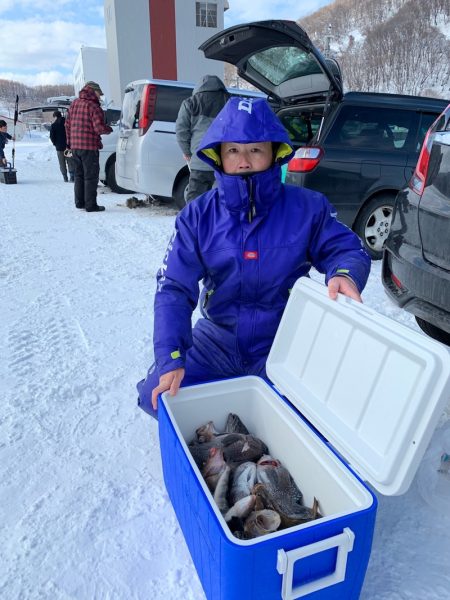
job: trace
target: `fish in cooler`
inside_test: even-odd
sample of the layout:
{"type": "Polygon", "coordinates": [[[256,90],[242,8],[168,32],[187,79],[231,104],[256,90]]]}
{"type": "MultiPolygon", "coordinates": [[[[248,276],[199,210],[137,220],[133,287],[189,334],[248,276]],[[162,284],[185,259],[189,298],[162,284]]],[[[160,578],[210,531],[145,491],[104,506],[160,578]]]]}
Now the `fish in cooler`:
{"type": "Polygon", "coordinates": [[[234,535],[242,539],[251,539],[271,532],[300,524],[321,517],[316,498],[311,508],[304,505],[302,492],[298,487],[289,472],[278,459],[272,457],[265,443],[251,434],[238,416],[230,412],[228,416],[224,432],[218,432],[212,420],[196,429],[196,436],[188,446],[216,503],[234,535]]]}

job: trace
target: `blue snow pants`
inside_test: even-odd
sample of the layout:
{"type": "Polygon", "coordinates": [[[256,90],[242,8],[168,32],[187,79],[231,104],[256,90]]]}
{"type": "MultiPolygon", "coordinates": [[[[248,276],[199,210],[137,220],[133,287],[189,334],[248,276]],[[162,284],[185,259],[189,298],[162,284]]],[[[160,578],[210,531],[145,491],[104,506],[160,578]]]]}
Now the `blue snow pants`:
{"type": "MultiPolygon", "coordinates": [[[[193,329],[193,346],[186,352],[185,374],[181,387],[212,381],[232,378],[247,375],[256,375],[267,379],[266,370],[266,364],[268,353],[254,358],[242,358],[238,352],[236,337],[232,334],[205,319],[199,319],[193,329]]],[[[155,363],[150,366],[146,378],[137,383],[138,396],[138,405],[148,414],[157,419],[157,412],[153,408],[151,402],[152,391],[159,383],[159,374],[155,363]]]]}

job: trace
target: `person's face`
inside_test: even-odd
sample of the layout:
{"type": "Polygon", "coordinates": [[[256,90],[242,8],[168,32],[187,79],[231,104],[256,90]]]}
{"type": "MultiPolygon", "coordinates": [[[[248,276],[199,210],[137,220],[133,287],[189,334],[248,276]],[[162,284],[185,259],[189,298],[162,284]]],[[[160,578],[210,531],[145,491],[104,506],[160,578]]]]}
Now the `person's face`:
{"type": "Polygon", "coordinates": [[[223,171],[227,174],[243,174],[263,171],[267,169],[271,166],[273,157],[271,142],[257,142],[244,144],[231,142],[225,142],[221,144],[221,156],[223,171]]]}
{"type": "Polygon", "coordinates": [[[7,126],[0,126],[0,131],[2,132],[6,132],[7,130],[7,126]]]}

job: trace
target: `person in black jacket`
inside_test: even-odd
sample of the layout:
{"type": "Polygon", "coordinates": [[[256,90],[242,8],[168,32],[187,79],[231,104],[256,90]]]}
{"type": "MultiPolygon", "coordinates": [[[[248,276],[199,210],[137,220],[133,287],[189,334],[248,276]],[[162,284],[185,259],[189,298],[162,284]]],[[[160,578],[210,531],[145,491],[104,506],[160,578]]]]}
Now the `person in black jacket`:
{"type": "Polygon", "coordinates": [[[67,148],[67,143],[65,127],[65,119],[60,111],[57,110],[53,112],[54,121],[51,126],[50,131],[50,139],[55,147],[56,148],[59,166],[65,182],[69,181],[68,176],[69,174],[70,181],[74,182],[74,170],[72,161],[70,157],[65,156],[64,152],[67,148]]]}
{"type": "Polygon", "coordinates": [[[7,166],[7,161],[4,153],[4,149],[6,144],[9,140],[15,139],[15,137],[10,135],[7,131],[7,122],[2,119],[0,122],[0,166],[7,166]]]}

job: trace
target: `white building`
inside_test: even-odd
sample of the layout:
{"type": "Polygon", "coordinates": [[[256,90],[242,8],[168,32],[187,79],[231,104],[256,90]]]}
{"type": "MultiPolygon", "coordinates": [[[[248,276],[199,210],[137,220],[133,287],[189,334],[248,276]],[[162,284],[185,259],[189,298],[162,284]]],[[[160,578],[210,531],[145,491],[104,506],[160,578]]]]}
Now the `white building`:
{"type": "Polygon", "coordinates": [[[111,97],[108,73],[108,50],[105,48],[81,46],[73,71],[75,95],[78,96],[79,91],[83,88],[87,81],[94,81],[99,84],[104,94],[103,99],[106,105],[112,104],[111,97]]]}
{"type": "Polygon", "coordinates": [[[220,62],[205,59],[203,53],[198,50],[198,46],[212,35],[224,28],[224,12],[228,7],[228,0],[200,2],[193,0],[133,0],[131,9],[129,0],[104,0],[106,38],[108,50],[108,68],[112,105],[121,106],[125,86],[131,81],[148,78],[176,80],[196,83],[203,74],[215,74],[223,79],[224,67],[220,62]]]}

